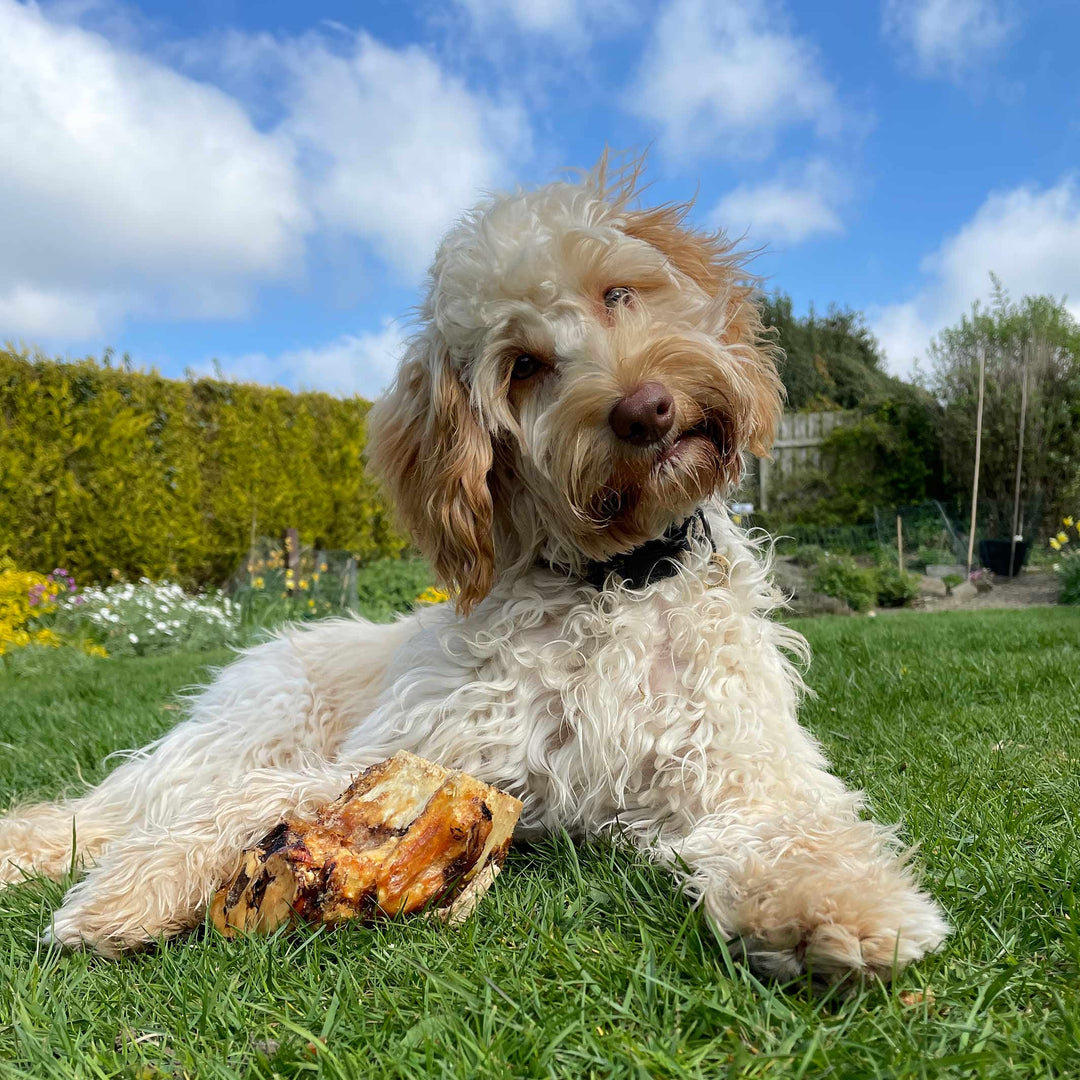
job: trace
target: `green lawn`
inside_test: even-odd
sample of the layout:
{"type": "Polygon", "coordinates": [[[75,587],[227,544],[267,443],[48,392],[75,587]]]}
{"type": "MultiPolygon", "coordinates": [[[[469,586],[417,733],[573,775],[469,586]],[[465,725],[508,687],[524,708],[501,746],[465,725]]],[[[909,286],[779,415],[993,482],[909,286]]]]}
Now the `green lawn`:
{"type": "MultiPolygon", "coordinates": [[[[800,625],[817,652],[810,679],[818,695],[804,711],[844,778],[865,788],[879,817],[904,819],[906,837],[920,844],[925,876],[956,928],[944,951],[905,973],[893,987],[866,985],[847,997],[806,986],[766,987],[728,960],[701,918],[674,892],[664,874],[615,844],[576,847],[558,838],[536,849],[513,852],[492,895],[461,932],[412,921],[228,943],[202,931],[152,952],[113,963],[82,954],[50,955],[36,941],[63,888],[38,882],[0,892],[0,1077],[136,1076],[525,1077],[1077,1076],[1080,1069],[1080,914],[1073,889],[1080,873],[1080,613],[1065,608],[1022,611],[822,619],[800,625]]],[[[156,734],[177,715],[166,709],[173,691],[200,679],[207,657],[181,656],[83,665],[69,675],[47,668],[31,678],[0,674],[0,806],[17,794],[58,792],[78,776],[97,778],[103,753],[156,734]]]]}

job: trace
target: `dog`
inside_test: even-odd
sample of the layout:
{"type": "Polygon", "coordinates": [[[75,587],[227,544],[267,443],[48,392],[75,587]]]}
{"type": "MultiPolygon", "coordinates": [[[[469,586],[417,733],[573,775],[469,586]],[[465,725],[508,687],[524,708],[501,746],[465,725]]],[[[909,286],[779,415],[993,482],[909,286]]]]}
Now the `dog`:
{"type": "Polygon", "coordinates": [[[935,902],[920,889],[894,831],[862,817],[862,799],[831,773],[816,741],[796,720],[808,647],[798,633],[771,617],[784,601],[770,584],[768,544],[735,524],[724,503],[741,480],[745,454],[767,455],[783,405],[776,350],[762,324],[754,285],[734,244],[688,225],[689,205],[640,206],[639,166],[616,169],[604,161],[589,173],[532,190],[489,197],[452,228],[437,251],[417,325],[391,389],[370,413],[370,456],[412,537],[456,602],[423,608],[389,625],[337,618],[287,630],[244,653],[191,701],[186,719],[157,742],[125,759],[100,785],[72,801],[19,808],[0,822],[0,880],[10,884],[34,873],[60,879],[75,862],[89,871],[69,891],[45,935],[54,942],[114,955],[193,927],[241,852],[289,813],[303,813],[336,796],[360,770],[403,749],[468,772],[523,799],[521,837],[561,828],[583,838],[615,829],[670,871],[707,915],[719,938],[734,943],[759,973],[785,980],[806,970],[833,981],[861,974],[884,977],[939,946],[949,929],[935,902]]]}

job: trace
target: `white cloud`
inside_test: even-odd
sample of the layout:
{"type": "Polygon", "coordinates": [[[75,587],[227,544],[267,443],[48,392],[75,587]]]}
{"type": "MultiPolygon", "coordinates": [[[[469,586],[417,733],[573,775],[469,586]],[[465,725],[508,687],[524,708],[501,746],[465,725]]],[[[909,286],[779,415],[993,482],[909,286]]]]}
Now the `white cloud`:
{"type": "Polygon", "coordinates": [[[917,71],[926,76],[942,75],[957,80],[998,51],[1005,42],[1015,24],[1011,11],[1002,0],[884,0],[881,23],[885,35],[896,41],[913,60],[917,71]]]}
{"type": "Polygon", "coordinates": [[[599,20],[622,20],[633,0],[530,0],[457,0],[478,27],[489,31],[511,24],[523,32],[547,36],[567,42],[583,43],[589,31],[599,20]]]}
{"type": "Polygon", "coordinates": [[[809,41],[795,34],[783,9],[775,0],[671,0],[660,16],[626,107],[660,127],[665,148],[677,156],[736,154],[748,156],[768,154],[779,128],[808,124],[820,135],[838,132],[845,119],[832,83],[823,75],[817,51],[809,41]]]}
{"type": "Polygon", "coordinates": [[[218,370],[227,377],[239,380],[324,391],[340,395],[358,394],[369,399],[377,397],[389,384],[406,345],[407,336],[398,321],[386,318],[378,331],[342,335],[322,345],[287,351],[273,356],[263,353],[253,353],[221,361],[215,367],[211,364],[199,365],[197,371],[213,376],[218,370]]]}
{"type": "Polygon", "coordinates": [[[447,226],[483,192],[507,181],[510,160],[528,150],[528,123],[517,108],[492,102],[472,92],[420,48],[391,49],[360,33],[344,54],[331,51],[323,40],[312,36],[280,45],[279,54],[291,74],[285,96],[288,113],[280,128],[299,148],[310,180],[312,204],[325,228],[367,239],[383,259],[410,277],[417,277],[429,264],[436,243],[447,226]]]}
{"type": "Polygon", "coordinates": [[[1031,184],[989,196],[970,221],[921,262],[924,284],[912,299],[880,308],[870,313],[872,328],[886,350],[891,369],[902,374],[909,373],[913,359],[924,355],[931,336],[947,325],[957,322],[975,300],[986,297],[990,287],[989,274],[995,272],[1012,295],[1039,294],[1068,297],[1072,311],[1080,318],[1080,184],[1075,176],[1067,176],[1055,186],[1041,189],[1031,184]]]}
{"type": "Polygon", "coordinates": [[[710,214],[710,224],[733,234],[747,232],[752,243],[797,244],[816,236],[841,234],[844,230],[839,211],[850,196],[850,183],[826,161],[818,159],[810,162],[797,174],[782,173],[775,179],[758,184],[741,184],[723,197],[710,214]]]}
{"type": "Polygon", "coordinates": [[[261,131],[239,97],[134,51],[135,34],[120,33],[121,45],[72,21],[103,15],[97,0],[78,0],[50,9],[0,0],[0,339],[85,342],[114,332],[129,317],[209,318],[248,314],[258,285],[301,278],[307,241],[316,231],[331,243],[352,237],[409,281],[421,276],[444,229],[485,190],[507,182],[511,160],[529,150],[528,124],[518,109],[476,94],[418,47],[390,48],[363,34],[334,31],[289,39],[233,34],[214,44],[170,47],[169,54],[219,80],[243,84],[247,65],[265,124],[261,131]]]}
{"type": "Polygon", "coordinates": [[[241,107],[222,92],[109,44],[104,38],[74,26],[51,23],[38,7],[0,0],[0,206],[0,335],[82,337],[129,313],[195,316],[236,314],[246,309],[254,282],[283,278],[296,268],[309,219],[302,202],[292,148],[282,139],[257,132],[241,107]]]}

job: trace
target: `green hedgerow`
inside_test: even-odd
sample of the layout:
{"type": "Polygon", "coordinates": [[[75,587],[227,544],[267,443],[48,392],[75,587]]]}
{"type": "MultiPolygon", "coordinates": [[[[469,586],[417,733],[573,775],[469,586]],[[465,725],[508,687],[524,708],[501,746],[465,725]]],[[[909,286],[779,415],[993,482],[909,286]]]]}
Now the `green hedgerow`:
{"type": "Polygon", "coordinates": [[[80,584],[125,579],[174,580],[187,588],[223,582],[248,552],[253,525],[269,536],[296,526],[305,545],[349,551],[359,562],[399,553],[406,542],[392,527],[389,506],[364,467],[368,401],[201,378],[183,381],[86,361],[57,362],[0,348],[0,552],[21,567],[67,567],[80,584]]]}

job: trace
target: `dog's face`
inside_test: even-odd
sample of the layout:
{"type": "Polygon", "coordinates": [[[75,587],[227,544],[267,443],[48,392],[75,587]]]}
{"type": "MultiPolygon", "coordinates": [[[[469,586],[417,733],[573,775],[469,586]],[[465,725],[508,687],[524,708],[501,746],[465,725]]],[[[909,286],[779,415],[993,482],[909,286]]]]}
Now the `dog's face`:
{"type": "Polygon", "coordinates": [[[537,191],[494,199],[475,210],[445,238],[434,262],[422,322],[391,393],[372,410],[371,453],[415,539],[466,610],[488,593],[496,573],[546,558],[571,568],[631,549],[689,515],[705,498],[738,482],[742,451],[767,452],[781,407],[781,386],[762,329],[752,287],[739,279],[739,261],[723,238],[695,232],[684,225],[685,208],[629,209],[632,183],[607,190],[602,168],[581,184],[552,184],[537,191]]]}

